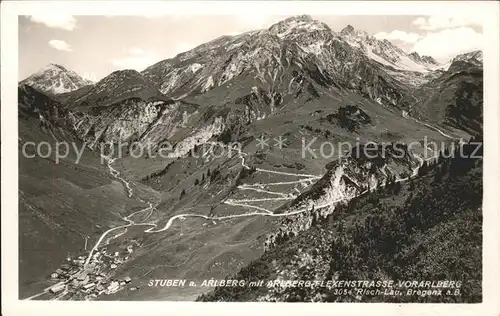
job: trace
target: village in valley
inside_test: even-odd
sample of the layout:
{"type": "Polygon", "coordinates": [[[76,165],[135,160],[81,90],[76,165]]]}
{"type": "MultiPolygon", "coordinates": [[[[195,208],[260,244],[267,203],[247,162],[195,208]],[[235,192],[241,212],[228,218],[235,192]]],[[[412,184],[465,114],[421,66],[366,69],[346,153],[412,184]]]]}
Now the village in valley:
{"type": "Polygon", "coordinates": [[[56,300],[60,299],[89,300],[104,294],[113,294],[123,289],[128,286],[130,291],[140,290],[137,286],[129,286],[132,280],[129,276],[118,278],[114,277],[118,268],[125,262],[129,260],[129,256],[132,254],[134,245],[138,246],[137,242],[133,240],[130,244],[123,247],[121,251],[109,251],[105,247],[94,252],[90,260],[85,256],[79,256],[76,258],[67,257],[66,262],[50,275],[50,280],[57,283],[46,289],[42,299],[51,299],[56,300]]]}

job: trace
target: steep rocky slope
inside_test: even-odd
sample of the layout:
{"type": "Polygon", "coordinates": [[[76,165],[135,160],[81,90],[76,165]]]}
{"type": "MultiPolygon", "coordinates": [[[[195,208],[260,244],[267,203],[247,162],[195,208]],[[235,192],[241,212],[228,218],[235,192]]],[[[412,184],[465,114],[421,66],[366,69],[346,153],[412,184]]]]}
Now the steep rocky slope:
{"type": "Polygon", "coordinates": [[[471,133],[482,133],[483,109],[483,71],[482,52],[476,51],[455,57],[446,71],[436,78],[423,85],[420,89],[416,91],[416,102],[412,109],[412,113],[416,116],[436,123],[443,124],[463,129],[471,133]]]}

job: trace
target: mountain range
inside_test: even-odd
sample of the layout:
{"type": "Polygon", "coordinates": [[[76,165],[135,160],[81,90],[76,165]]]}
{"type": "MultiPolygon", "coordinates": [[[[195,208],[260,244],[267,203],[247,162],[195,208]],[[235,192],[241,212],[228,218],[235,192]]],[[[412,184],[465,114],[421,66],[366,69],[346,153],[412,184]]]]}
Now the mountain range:
{"type": "MultiPolygon", "coordinates": [[[[143,286],[144,278],[164,278],[165,274],[194,279],[223,278],[236,272],[268,249],[279,232],[295,233],[308,229],[312,214],[304,211],[311,207],[325,215],[334,212],[336,203],[354,198],[396,179],[405,181],[415,174],[425,159],[440,153],[421,145],[424,138],[449,145],[461,139],[482,134],[482,51],[457,55],[445,66],[430,57],[406,52],[387,40],[379,40],[350,26],[336,33],[326,24],[304,15],[288,18],[265,29],[217,38],[172,58],[163,60],[140,71],[119,69],[94,84],[62,66],[52,64],[18,83],[20,151],[25,141],[71,140],[86,145],[81,164],[71,165],[71,154],[54,168],[53,158],[26,158],[20,154],[20,226],[22,236],[20,245],[21,271],[28,271],[20,282],[20,296],[29,296],[41,291],[49,282],[43,278],[69,257],[88,256],[88,250],[80,247],[86,235],[90,243],[98,242],[107,231],[128,223],[119,237],[109,237],[107,248],[123,249],[132,242],[141,245],[111,273],[114,277],[137,276],[133,283],[142,290],[112,292],[105,299],[125,297],[132,299],[193,299],[205,290],[201,288],[172,289],[143,286]],[[340,156],[314,154],[323,150],[325,142],[336,144],[347,142],[361,146],[370,141],[381,143],[420,144],[411,148],[403,146],[404,157],[378,154],[376,158],[358,157],[348,150],[340,156]],[[124,156],[100,164],[99,146],[106,143],[135,142],[159,152],[165,139],[174,145],[168,159],[147,155],[138,159],[131,156],[129,147],[124,156]],[[235,142],[241,144],[244,155],[220,156],[206,150],[216,142],[229,146],[235,142]],[[149,234],[139,227],[144,225],[172,227],[170,232],[149,234]],[[51,260],[42,262],[34,254],[50,251],[51,260]],[[278,137],[286,138],[286,144],[278,149],[271,144],[278,137]],[[304,157],[303,145],[314,139],[310,152],[304,157]],[[258,147],[258,138],[270,140],[268,148],[258,147]],[[182,222],[172,224],[173,218],[181,218],[182,222]]],[[[71,297],[82,298],[80,293],[71,297]]]]}

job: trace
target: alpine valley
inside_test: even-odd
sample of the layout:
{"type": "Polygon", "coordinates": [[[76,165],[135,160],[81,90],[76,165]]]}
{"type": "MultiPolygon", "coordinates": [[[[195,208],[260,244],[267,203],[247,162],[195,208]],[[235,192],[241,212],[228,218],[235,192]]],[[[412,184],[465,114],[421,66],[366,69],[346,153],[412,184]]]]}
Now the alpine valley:
{"type": "Polygon", "coordinates": [[[483,119],[483,64],[481,51],[462,54],[441,65],[433,57],[406,52],[389,41],[377,39],[349,25],[338,32],[308,16],[294,16],[264,29],[218,38],[141,70],[117,70],[95,83],[60,65],[51,64],[18,83],[19,151],[19,299],[108,300],[387,301],[385,297],[348,295],[335,297],[325,291],[213,286],[221,282],[202,285],[204,280],[244,279],[257,276],[266,280],[351,280],[400,278],[409,270],[407,280],[416,279],[421,270],[426,280],[461,279],[465,295],[454,299],[477,301],[481,290],[481,240],[482,158],[464,162],[443,157],[443,153],[482,139],[483,119]],[[71,144],[66,157],[41,157],[29,143],[71,144]],[[370,143],[398,145],[396,150],[377,151],[374,158],[354,153],[370,143]],[[131,145],[125,147],[121,156],[116,156],[120,144],[133,144],[152,150],[137,158],[131,145]],[[354,145],[333,154],[325,142],[335,148],[343,142],[354,145]],[[438,149],[427,146],[424,140],[445,145],[438,149]],[[464,261],[460,270],[453,258],[464,261]]]}

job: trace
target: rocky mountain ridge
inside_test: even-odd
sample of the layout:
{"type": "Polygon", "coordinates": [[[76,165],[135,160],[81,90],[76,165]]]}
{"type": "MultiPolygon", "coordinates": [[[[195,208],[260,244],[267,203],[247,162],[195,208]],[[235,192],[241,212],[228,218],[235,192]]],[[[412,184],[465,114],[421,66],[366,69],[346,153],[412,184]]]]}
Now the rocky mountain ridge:
{"type": "Polygon", "coordinates": [[[54,95],[77,90],[94,83],[90,80],[86,79],[82,77],[75,72],[67,69],[63,66],[55,64],[49,64],[35,73],[19,82],[21,84],[25,84],[33,87],[42,92],[54,95]]]}
{"type": "Polygon", "coordinates": [[[360,49],[371,59],[384,65],[394,68],[398,70],[424,73],[438,69],[440,65],[435,59],[430,56],[421,56],[414,52],[409,54],[386,39],[382,40],[378,40],[374,36],[370,36],[367,32],[353,29],[355,28],[348,24],[340,33],[341,37],[352,46],[360,49]]]}
{"type": "Polygon", "coordinates": [[[454,58],[448,68],[437,76],[420,87],[415,93],[415,97],[417,101],[412,108],[412,115],[436,123],[456,127],[467,131],[472,134],[478,134],[482,133],[483,111],[483,66],[482,57],[483,55],[481,51],[476,51],[468,53],[461,54],[454,58]]]}

